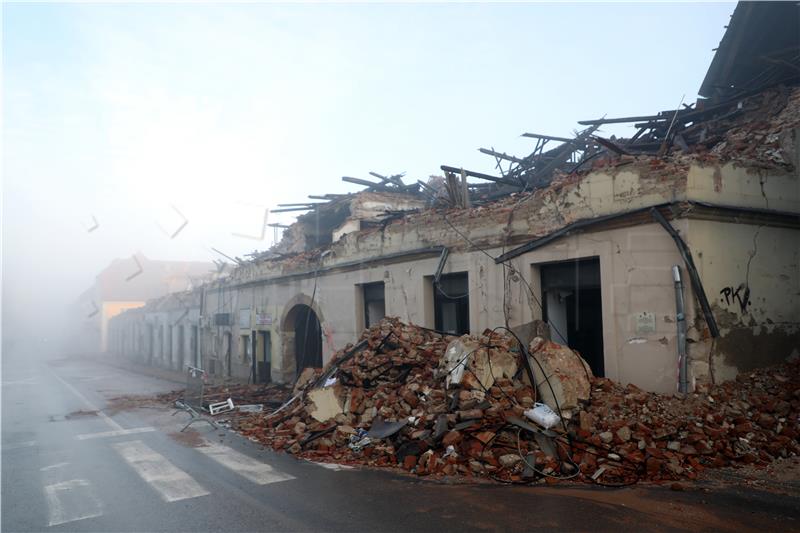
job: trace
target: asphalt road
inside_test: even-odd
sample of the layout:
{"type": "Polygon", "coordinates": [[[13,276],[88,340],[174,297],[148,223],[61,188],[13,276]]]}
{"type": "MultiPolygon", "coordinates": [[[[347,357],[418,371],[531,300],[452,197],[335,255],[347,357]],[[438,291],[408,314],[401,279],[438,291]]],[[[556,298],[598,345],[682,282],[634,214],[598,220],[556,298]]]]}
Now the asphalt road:
{"type": "Polygon", "coordinates": [[[578,485],[519,487],[445,483],[368,469],[329,468],[268,451],[232,433],[196,423],[188,433],[178,433],[185,414],[172,417],[169,410],[155,408],[116,410],[108,399],[126,394],[148,394],[176,388],[175,384],[86,359],[43,359],[11,353],[2,355],[2,531],[329,531],[582,530],[695,530],[800,529],[798,499],[738,488],[699,488],[679,493],[660,486],[612,490],[578,485]]]}

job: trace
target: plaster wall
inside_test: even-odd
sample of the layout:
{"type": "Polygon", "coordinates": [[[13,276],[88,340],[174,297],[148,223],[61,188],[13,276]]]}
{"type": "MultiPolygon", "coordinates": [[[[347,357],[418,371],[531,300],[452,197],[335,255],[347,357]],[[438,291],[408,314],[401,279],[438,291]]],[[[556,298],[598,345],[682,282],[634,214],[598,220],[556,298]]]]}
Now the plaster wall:
{"type": "Polygon", "coordinates": [[[796,172],[779,174],[757,169],[746,168],[729,163],[721,167],[692,165],[687,173],[687,199],[710,202],[730,206],[751,207],[798,213],[800,213],[800,181],[796,172]]]}
{"type": "MultiPolygon", "coordinates": [[[[675,310],[674,292],[670,270],[680,259],[674,244],[661,227],[654,223],[640,226],[587,233],[565,238],[514,260],[515,276],[508,270],[510,280],[506,300],[508,323],[512,328],[542,317],[538,266],[544,263],[599,256],[601,266],[604,344],[606,375],[624,382],[633,382],[652,390],[673,391],[676,379],[675,310]],[[640,313],[656,317],[654,330],[641,331],[640,313]]],[[[311,305],[320,319],[323,333],[323,362],[327,362],[335,351],[356,340],[362,323],[359,285],[379,281],[385,284],[386,313],[408,322],[433,327],[431,279],[438,265],[438,256],[381,265],[349,272],[323,273],[317,278],[315,291],[313,277],[274,284],[243,287],[238,290],[238,301],[250,302],[254,310],[252,316],[272,317],[272,325],[231,328],[235,340],[254,329],[270,332],[273,346],[272,373],[274,379],[290,381],[295,373],[294,361],[283,357],[287,344],[293,340],[287,318],[295,304],[311,305]]],[[[505,323],[503,295],[506,276],[503,267],[479,251],[451,253],[443,273],[467,272],[469,277],[471,331],[476,333],[505,323]]],[[[216,308],[220,293],[211,292],[207,297],[208,304],[216,308]]],[[[680,219],[674,225],[685,232],[688,223],[680,219]]],[[[491,256],[500,255],[502,249],[489,249],[491,256]]]]}
{"type": "MultiPolygon", "coordinates": [[[[335,351],[356,340],[363,323],[360,284],[384,281],[386,313],[411,323],[434,327],[432,278],[439,260],[436,253],[399,258],[395,255],[441,245],[452,250],[443,273],[468,272],[470,328],[475,333],[507,323],[513,328],[541,318],[540,264],[598,256],[600,261],[605,373],[608,377],[658,392],[676,391],[677,358],[674,287],[670,270],[676,264],[683,268],[690,340],[691,378],[696,382],[709,379],[718,367],[717,380],[733,376],[733,372],[773,360],[761,352],[785,356],[786,349],[776,348],[774,330],[791,338],[782,345],[794,350],[798,310],[798,230],[681,218],[670,222],[688,242],[725,334],[714,347],[708,342],[686,272],[674,242],[660,226],[651,222],[623,228],[588,231],[567,236],[512,260],[513,272],[491,259],[515,245],[549,233],[575,221],[674,201],[693,200],[725,205],[800,212],[800,197],[796,174],[770,175],[732,166],[708,167],[689,161],[663,169],[640,161],[623,167],[591,173],[581,179],[559,183],[532,196],[468,210],[422,211],[381,228],[347,234],[330,247],[330,254],[318,259],[312,256],[242,265],[227,281],[206,288],[201,349],[204,358],[220,356],[217,339],[227,331],[232,335],[232,374],[244,380],[250,373],[252,359],[242,357],[242,335],[248,343],[252,331],[269,331],[272,343],[272,376],[275,381],[292,381],[296,371],[292,353],[294,308],[298,305],[311,305],[322,324],[324,364],[335,351]],[[741,285],[743,272],[752,300],[745,317],[737,316],[729,301],[721,308],[721,291],[741,285]],[[232,326],[213,326],[211,321],[215,313],[232,313],[232,326]],[[741,348],[744,337],[764,340],[747,351],[741,348]],[[760,250],[750,259],[756,241],[760,250]],[[491,258],[473,246],[484,247],[491,258]]],[[[199,324],[199,305],[183,320],[199,324]]],[[[154,313],[155,324],[168,324],[163,313],[154,313]]],[[[159,364],[168,364],[162,342],[159,364]]]]}
{"type": "Polygon", "coordinates": [[[705,372],[719,382],[732,378],[740,371],[777,363],[794,354],[800,354],[800,229],[703,220],[690,220],[689,225],[689,242],[715,316],[721,331],[721,337],[713,343],[698,330],[694,337],[705,342],[691,346],[695,374],[701,375],[705,372]]]}

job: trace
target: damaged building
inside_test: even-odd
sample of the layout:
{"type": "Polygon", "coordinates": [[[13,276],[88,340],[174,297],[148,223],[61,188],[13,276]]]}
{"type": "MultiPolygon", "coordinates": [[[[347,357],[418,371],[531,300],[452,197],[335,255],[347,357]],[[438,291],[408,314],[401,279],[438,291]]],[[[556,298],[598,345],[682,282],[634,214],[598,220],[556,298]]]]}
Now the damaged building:
{"type": "Polygon", "coordinates": [[[365,187],[360,193],[311,197],[311,202],[281,207],[303,213],[273,248],[234,265],[228,275],[186,292],[167,295],[109,320],[109,351],[139,362],[179,370],[189,364],[207,369],[214,376],[257,381],[293,382],[304,368],[319,366],[385,316],[458,336],[506,325],[527,341],[542,334],[581,353],[594,374],[657,392],[675,392],[682,377],[689,390],[800,354],[800,143],[800,58],[797,5],[742,3],[737,7],[699,91],[702,98],[690,105],[649,115],[581,121],[581,130],[570,138],[527,133],[536,147],[527,157],[481,148],[498,166],[494,175],[442,164],[440,176],[414,181],[402,175],[342,179],[365,187]],[[629,138],[604,138],[599,129],[605,124],[633,124],[637,132],[629,138]],[[683,375],[679,360],[686,353],[683,375]]]}

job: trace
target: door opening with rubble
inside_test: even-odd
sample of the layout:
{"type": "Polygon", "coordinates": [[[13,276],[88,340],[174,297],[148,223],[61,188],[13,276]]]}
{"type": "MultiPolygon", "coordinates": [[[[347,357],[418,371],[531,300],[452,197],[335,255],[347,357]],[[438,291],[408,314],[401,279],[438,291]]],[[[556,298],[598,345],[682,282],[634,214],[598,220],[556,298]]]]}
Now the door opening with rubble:
{"type": "Polygon", "coordinates": [[[604,376],[603,322],[600,277],[600,258],[588,258],[540,265],[543,313],[543,318],[550,326],[552,340],[570,347],[579,352],[589,365],[596,376],[604,376]]]}
{"type": "Polygon", "coordinates": [[[442,274],[438,283],[433,281],[434,297],[434,307],[435,329],[454,335],[461,335],[470,333],[469,316],[469,286],[467,273],[442,274]]]}
{"type": "Polygon", "coordinates": [[[304,368],[312,367],[317,368],[322,367],[322,333],[320,321],[316,313],[310,306],[303,304],[297,304],[289,312],[286,317],[283,328],[284,338],[284,350],[283,354],[285,361],[294,359],[296,376],[300,374],[304,368]]]}

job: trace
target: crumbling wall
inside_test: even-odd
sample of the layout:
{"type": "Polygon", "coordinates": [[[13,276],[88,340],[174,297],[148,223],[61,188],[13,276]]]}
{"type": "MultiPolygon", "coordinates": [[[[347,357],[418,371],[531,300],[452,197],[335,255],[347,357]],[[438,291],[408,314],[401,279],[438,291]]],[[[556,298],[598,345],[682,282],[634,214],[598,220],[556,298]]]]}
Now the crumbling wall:
{"type": "MultiPolygon", "coordinates": [[[[674,293],[670,268],[681,261],[673,242],[659,225],[651,224],[589,232],[566,237],[513,260],[513,269],[504,267],[480,251],[454,250],[446,262],[443,273],[467,272],[468,276],[470,324],[473,333],[505,324],[516,327],[542,318],[538,265],[549,262],[591,257],[600,257],[602,284],[603,318],[606,375],[653,390],[669,392],[675,391],[677,360],[674,293]],[[636,317],[642,314],[654,317],[654,329],[645,331],[636,317]]],[[[378,281],[385,282],[386,315],[400,317],[402,321],[434,327],[432,279],[439,261],[438,253],[431,253],[423,257],[400,258],[346,271],[328,271],[328,257],[324,259],[315,279],[314,273],[281,282],[246,285],[237,289],[241,301],[251,302],[259,312],[269,312],[274,320],[269,328],[273,341],[272,376],[281,382],[294,379],[294,360],[287,360],[287,344],[293,342],[293,332],[285,329],[283,317],[298,303],[308,304],[314,294],[314,307],[323,323],[323,363],[338,349],[357,338],[363,310],[358,301],[358,285],[378,281]]],[[[407,246],[417,250],[425,244],[411,239],[413,234],[406,234],[407,246]]],[[[485,250],[494,258],[502,253],[502,246],[485,250]]],[[[439,238],[447,242],[450,232],[442,228],[439,238]]],[[[686,221],[673,221],[683,232],[686,228],[686,221]]],[[[395,250],[387,247],[385,253],[395,250]]]]}
{"type": "MultiPolygon", "coordinates": [[[[674,288],[670,268],[683,263],[674,242],[661,227],[642,216],[635,225],[610,229],[592,228],[563,237],[509,262],[513,269],[496,264],[493,259],[513,246],[547,235],[575,221],[677,201],[694,200],[724,205],[800,212],[800,191],[796,174],[759,174],[735,166],[707,167],[687,157],[667,163],[656,160],[640,161],[579,176],[565,176],[531,195],[515,195],[486,206],[469,209],[427,210],[398,219],[383,227],[348,234],[328,247],[324,257],[319,250],[303,252],[285,260],[253,262],[239,267],[228,281],[207,291],[206,317],[215,309],[233,313],[234,360],[240,352],[241,335],[248,335],[255,329],[270,332],[273,347],[272,374],[277,382],[294,379],[294,362],[284,357],[293,338],[284,319],[296,302],[312,302],[323,327],[323,362],[359,334],[358,284],[379,281],[385,282],[386,313],[406,322],[433,327],[432,279],[439,257],[430,249],[445,246],[452,250],[443,273],[467,272],[469,277],[469,320],[473,333],[507,323],[514,328],[542,318],[538,266],[547,262],[592,257],[600,258],[605,373],[608,377],[653,391],[672,392],[676,389],[677,359],[674,288]],[[238,322],[240,310],[249,310],[250,323],[242,325],[238,322]],[[267,322],[256,325],[257,315],[267,322]]],[[[798,234],[792,229],[680,218],[670,222],[689,243],[725,334],[713,347],[712,365],[708,365],[711,350],[686,276],[687,317],[690,325],[691,378],[700,383],[718,370],[721,379],[766,359],[784,357],[797,347],[798,297],[798,234]],[[744,280],[750,288],[751,309],[744,318],[727,308],[744,280]],[[754,239],[760,249],[751,259],[754,239]],[[725,310],[720,302],[728,288],[725,310]]],[[[239,377],[246,378],[251,368],[242,361],[239,377]]],[[[165,318],[155,318],[153,324],[167,323],[165,318]]]]}
{"type": "Polygon", "coordinates": [[[797,171],[787,173],[736,166],[733,162],[722,166],[714,165],[691,165],[687,177],[687,199],[709,202],[719,205],[768,209],[787,212],[800,213],[800,182],[797,171]]]}
{"type": "Polygon", "coordinates": [[[697,328],[690,332],[692,338],[703,342],[691,345],[693,373],[698,379],[713,378],[718,382],[732,378],[739,372],[778,363],[793,355],[800,355],[800,229],[730,222],[691,219],[688,240],[715,316],[721,331],[721,337],[713,342],[697,328]]]}
{"type": "MultiPolygon", "coordinates": [[[[528,268],[537,298],[541,298],[539,266],[550,262],[595,257],[599,257],[600,264],[605,375],[623,383],[634,383],[645,389],[661,392],[675,392],[677,380],[676,309],[671,267],[682,262],[674,243],[667,233],[658,224],[650,223],[630,227],[584,233],[564,238],[521,257],[519,262],[528,268]]],[[[530,302],[532,315],[521,315],[520,323],[531,319],[542,319],[541,308],[536,302],[530,302]]],[[[686,230],[687,220],[673,220],[673,225],[680,230],[686,230]]],[[[514,288],[522,289],[521,284],[513,284],[514,288]]]]}

